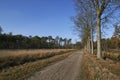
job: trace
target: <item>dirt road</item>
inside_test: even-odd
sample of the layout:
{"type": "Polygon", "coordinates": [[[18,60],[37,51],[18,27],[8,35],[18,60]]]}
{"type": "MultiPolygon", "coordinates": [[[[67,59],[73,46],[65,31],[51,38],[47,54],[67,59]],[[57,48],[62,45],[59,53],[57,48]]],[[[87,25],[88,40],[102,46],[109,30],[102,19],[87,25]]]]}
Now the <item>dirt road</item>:
{"type": "Polygon", "coordinates": [[[65,59],[57,62],[58,63],[55,63],[47,67],[42,70],[37,72],[26,79],[27,80],[80,80],[80,65],[82,64],[80,64],[82,56],[83,53],[81,51],[77,51],[75,52],[65,59]]]}

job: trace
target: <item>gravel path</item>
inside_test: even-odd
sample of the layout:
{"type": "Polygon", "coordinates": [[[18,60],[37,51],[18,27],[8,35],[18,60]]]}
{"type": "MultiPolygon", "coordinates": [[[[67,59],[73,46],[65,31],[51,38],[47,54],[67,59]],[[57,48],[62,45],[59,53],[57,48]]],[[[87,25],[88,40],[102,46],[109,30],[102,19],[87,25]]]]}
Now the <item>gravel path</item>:
{"type": "Polygon", "coordinates": [[[66,59],[59,61],[58,62],[46,67],[40,71],[37,72],[26,79],[27,80],[80,80],[80,68],[81,64],[80,64],[82,57],[83,52],[79,51],[75,51],[77,52],[73,52],[73,54],[72,54],[68,57],[66,59]]]}

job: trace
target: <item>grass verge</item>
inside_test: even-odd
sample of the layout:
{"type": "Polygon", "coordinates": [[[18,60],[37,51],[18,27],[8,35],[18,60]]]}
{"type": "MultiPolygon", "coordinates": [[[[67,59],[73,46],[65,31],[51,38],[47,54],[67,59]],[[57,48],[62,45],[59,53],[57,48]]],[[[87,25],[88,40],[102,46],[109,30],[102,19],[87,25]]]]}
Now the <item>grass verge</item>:
{"type": "Polygon", "coordinates": [[[24,80],[25,77],[37,71],[51,63],[65,58],[73,52],[66,52],[68,53],[63,53],[65,54],[58,55],[44,59],[40,60],[38,60],[34,62],[25,63],[25,64],[13,67],[6,69],[1,70],[0,73],[0,80],[24,80]]]}
{"type": "Polygon", "coordinates": [[[107,60],[97,59],[95,55],[91,55],[91,54],[85,52],[83,56],[82,64],[81,69],[81,74],[82,72],[81,77],[81,79],[84,80],[120,80],[120,64],[118,63],[114,63],[113,61],[109,60],[107,60]]]}
{"type": "Polygon", "coordinates": [[[116,52],[110,51],[112,52],[106,52],[104,51],[103,53],[104,57],[105,57],[112,60],[119,62],[120,62],[120,52],[116,52]]]}
{"type": "Polygon", "coordinates": [[[15,56],[12,56],[0,57],[0,70],[7,68],[16,66],[24,64],[29,62],[33,62],[39,60],[48,58],[52,57],[56,55],[64,54],[64,53],[72,51],[73,50],[65,50],[67,51],[63,51],[55,52],[56,51],[52,52],[42,53],[39,52],[35,54],[23,54],[15,56]]]}

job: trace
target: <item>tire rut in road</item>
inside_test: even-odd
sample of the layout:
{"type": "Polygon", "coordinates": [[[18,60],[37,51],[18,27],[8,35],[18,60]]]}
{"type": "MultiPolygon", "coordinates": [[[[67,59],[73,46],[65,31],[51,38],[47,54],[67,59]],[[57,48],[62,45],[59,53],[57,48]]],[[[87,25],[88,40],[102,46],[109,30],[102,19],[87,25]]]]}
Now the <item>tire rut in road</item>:
{"type": "Polygon", "coordinates": [[[82,58],[82,54],[84,54],[80,51],[76,51],[78,52],[73,52],[73,54],[72,54],[68,57],[67,58],[56,63],[47,67],[42,70],[37,72],[33,75],[26,79],[27,80],[79,80],[80,72],[80,68],[81,64],[80,63],[82,58]]]}

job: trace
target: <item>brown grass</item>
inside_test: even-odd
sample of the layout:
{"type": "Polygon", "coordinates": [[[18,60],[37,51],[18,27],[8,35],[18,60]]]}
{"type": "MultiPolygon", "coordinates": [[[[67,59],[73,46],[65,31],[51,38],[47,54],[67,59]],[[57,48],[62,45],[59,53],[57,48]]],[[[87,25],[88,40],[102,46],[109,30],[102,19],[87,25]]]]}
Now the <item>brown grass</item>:
{"type": "Polygon", "coordinates": [[[106,52],[108,51],[103,51],[103,53],[104,57],[108,58],[112,60],[117,61],[119,62],[120,60],[120,52],[118,51],[112,51],[106,52]]]}
{"type": "MultiPolygon", "coordinates": [[[[28,76],[33,73],[41,69],[43,67],[47,66],[49,64],[56,61],[63,59],[64,58],[71,54],[71,51],[73,51],[73,50],[67,50],[67,51],[66,50],[65,51],[62,51],[63,52],[60,51],[55,53],[55,52],[54,53],[50,53],[50,54],[48,53],[48,54],[47,53],[44,56],[45,57],[46,55],[56,54],[54,56],[51,56],[51,57],[46,57],[46,58],[38,59],[36,61],[26,62],[24,64],[17,65],[13,67],[5,68],[4,69],[0,70],[0,80],[19,80],[20,79],[20,80],[23,80],[24,79],[24,77],[28,76]]],[[[17,58],[14,59],[18,59],[18,61],[15,62],[19,62],[19,58],[18,57],[20,57],[20,60],[25,58],[24,57],[25,57],[26,60],[26,57],[30,56],[30,59],[32,57],[32,60],[33,58],[37,58],[38,57],[38,54],[31,54],[29,55],[27,54],[27,56],[22,56],[22,58],[21,58],[21,56],[14,56],[17,57],[17,58]],[[30,55],[32,55],[31,57],[30,55]]],[[[7,62],[7,59],[6,62],[7,62]]],[[[12,60],[15,61],[15,60],[12,60]]],[[[43,55],[42,56],[43,57],[43,55]]],[[[9,61],[8,61],[9,62],[9,61]]]]}
{"type": "Polygon", "coordinates": [[[97,60],[96,56],[86,53],[84,55],[82,65],[83,63],[82,68],[81,70],[83,74],[81,76],[83,80],[120,80],[120,76],[119,78],[120,74],[120,64],[119,63],[115,63],[111,60],[106,59],[108,60],[98,59],[97,60]]]}
{"type": "Polygon", "coordinates": [[[21,51],[21,54],[20,52],[19,54],[20,51],[17,52],[17,51],[13,51],[13,53],[13,54],[12,53],[9,57],[8,55],[3,57],[0,57],[0,71],[2,69],[11,67],[24,64],[25,63],[32,62],[43,59],[51,57],[57,55],[63,54],[63,53],[71,51],[72,50],[62,50],[64,49],[60,50],[61,49],[57,50],[58,49],[54,50],[35,50],[31,51],[33,50],[27,51],[21,51]],[[16,52],[17,55],[12,55],[15,53],[14,52],[15,52],[16,52]]]}
{"type": "MultiPolygon", "coordinates": [[[[66,51],[71,49],[28,49],[28,50],[0,50],[0,57],[8,57],[8,56],[21,56],[21,55],[38,54],[38,53],[44,53],[45,55],[46,53],[60,52],[60,51],[66,51]]],[[[72,50],[72,49],[71,50],[72,50]]]]}

